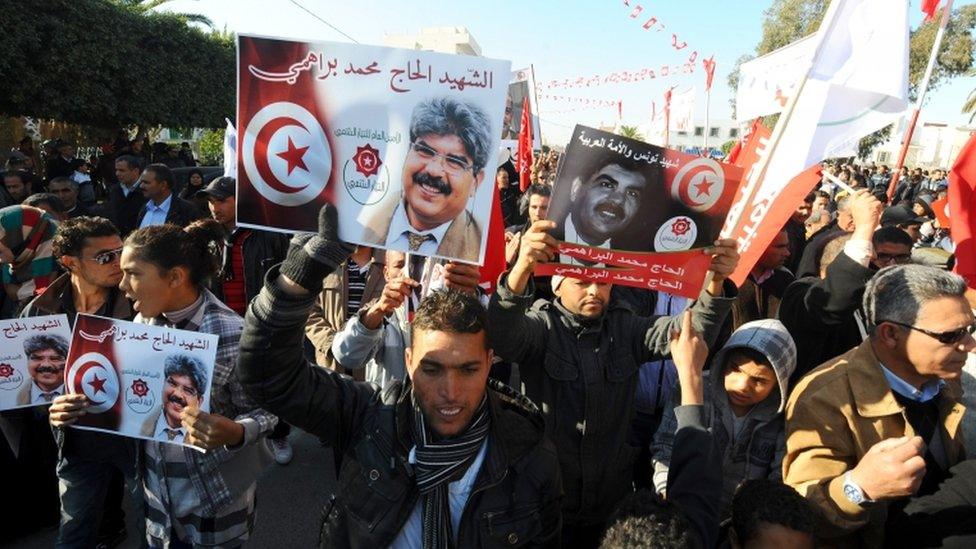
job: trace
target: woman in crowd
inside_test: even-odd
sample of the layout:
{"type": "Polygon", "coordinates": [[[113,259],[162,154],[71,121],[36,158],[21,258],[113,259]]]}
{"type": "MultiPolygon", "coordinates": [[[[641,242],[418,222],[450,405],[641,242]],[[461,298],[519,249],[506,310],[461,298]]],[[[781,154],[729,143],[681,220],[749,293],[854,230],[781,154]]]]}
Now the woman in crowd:
{"type": "MultiPolygon", "coordinates": [[[[135,231],[126,238],[121,259],[123,275],[120,287],[134,303],[137,322],[213,334],[219,336],[213,379],[191,392],[210,390],[210,413],[202,412],[184,397],[183,389],[174,393],[181,422],[176,429],[163,428],[163,440],[181,441],[206,449],[205,453],[174,444],[153,440],[142,443],[142,469],[146,515],[147,541],[151,547],[240,546],[248,539],[254,524],[256,479],[271,458],[263,441],[278,419],[255,405],[244,393],[235,373],[242,319],[206,289],[207,280],[218,270],[211,251],[223,241],[222,227],[211,219],[193,223],[185,229],[172,225],[153,226],[135,231]]],[[[57,409],[52,409],[52,425],[61,426],[73,423],[87,405],[84,395],[71,395],[61,400],[57,409]]]]}

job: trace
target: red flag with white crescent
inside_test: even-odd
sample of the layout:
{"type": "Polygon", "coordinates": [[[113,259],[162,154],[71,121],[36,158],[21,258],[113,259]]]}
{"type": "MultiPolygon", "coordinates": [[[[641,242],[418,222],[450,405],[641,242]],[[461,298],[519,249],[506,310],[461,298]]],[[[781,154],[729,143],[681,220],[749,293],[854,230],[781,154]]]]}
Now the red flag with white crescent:
{"type": "Polygon", "coordinates": [[[112,320],[83,314],[79,314],[75,322],[65,376],[65,384],[68,394],[84,394],[90,403],[86,414],[78,419],[77,425],[112,430],[117,430],[120,426],[122,414],[121,408],[124,397],[121,387],[121,373],[118,368],[114,347],[114,338],[115,330],[112,320]]]}
{"type": "Polygon", "coordinates": [[[318,67],[323,60],[304,43],[241,36],[239,40],[239,67],[237,129],[238,175],[237,218],[238,222],[296,230],[305,230],[316,226],[319,208],[330,196],[327,191],[336,168],[333,156],[334,148],[325,116],[318,109],[313,79],[309,77],[278,81],[253,77],[253,71],[287,73],[297,59],[318,67]]]}

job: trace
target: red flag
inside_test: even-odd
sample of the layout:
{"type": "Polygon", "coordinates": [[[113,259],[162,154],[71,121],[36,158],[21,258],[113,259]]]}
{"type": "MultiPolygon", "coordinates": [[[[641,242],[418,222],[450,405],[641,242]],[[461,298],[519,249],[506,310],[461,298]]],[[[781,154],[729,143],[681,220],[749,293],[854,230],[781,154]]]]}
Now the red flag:
{"type": "Polygon", "coordinates": [[[484,263],[481,267],[480,272],[481,277],[479,285],[489,293],[493,293],[500,274],[506,270],[506,252],[505,229],[498,189],[495,185],[493,202],[489,225],[484,259],[484,263]]]}
{"type": "Polygon", "coordinates": [[[79,418],[76,424],[104,429],[115,430],[120,427],[122,415],[122,403],[124,399],[124,389],[121,385],[122,376],[116,363],[114,338],[115,328],[111,319],[79,314],[75,321],[65,374],[66,391],[71,394],[84,394],[88,398],[89,406],[86,415],[79,418]]]}
{"type": "Polygon", "coordinates": [[[618,101],[617,103],[618,109],[618,120],[622,120],[622,101],[618,101]]]}
{"type": "Polygon", "coordinates": [[[762,124],[760,118],[756,118],[752,124],[747,134],[737,141],[726,157],[725,162],[741,167],[747,171],[756,160],[756,156],[755,152],[759,147],[759,140],[768,140],[771,135],[771,131],[762,124]],[[749,151],[749,154],[742,156],[743,151],[749,151]]]}
{"type": "Polygon", "coordinates": [[[707,59],[703,59],[703,65],[705,70],[706,76],[706,86],[705,88],[706,92],[710,90],[712,83],[714,74],[715,66],[714,56],[712,56],[707,59]]]}
{"type": "Polygon", "coordinates": [[[922,0],[921,4],[921,8],[922,12],[926,15],[925,21],[933,20],[940,4],[940,0],[922,0]]]}
{"type": "Polygon", "coordinates": [[[976,233],[976,208],[973,203],[976,199],[976,133],[974,133],[959,154],[956,161],[949,174],[948,199],[950,215],[951,238],[956,245],[955,251],[956,259],[955,272],[965,278],[970,288],[976,288],[976,242],[973,237],[976,233]]]}
{"type": "Polygon", "coordinates": [[[530,178],[531,168],[533,161],[533,142],[531,113],[528,98],[525,98],[523,102],[518,145],[518,168],[520,188],[523,193],[531,183],[530,178]]]}
{"type": "Polygon", "coordinates": [[[738,165],[738,160],[741,153],[742,147],[742,140],[737,140],[727,155],[724,161],[726,163],[738,165]]]}

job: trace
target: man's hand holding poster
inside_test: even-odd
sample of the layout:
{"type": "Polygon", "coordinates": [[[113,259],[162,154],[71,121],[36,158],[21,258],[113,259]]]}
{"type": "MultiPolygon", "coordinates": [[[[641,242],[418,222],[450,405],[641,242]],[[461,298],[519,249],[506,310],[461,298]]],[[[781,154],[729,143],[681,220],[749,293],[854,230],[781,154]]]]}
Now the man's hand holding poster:
{"type": "Polygon", "coordinates": [[[560,241],[561,264],[538,265],[534,272],[539,275],[561,275],[658,290],[694,298],[700,291],[711,259],[702,250],[716,240],[740,181],[743,170],[713,160],[665,149],[591,128],[576,126],[556,179],[549,216],[557,225],[553,234],[560,241]]]}
{"type": "Polygon", "coordinates": [[[0,321],[0,390],[0,411],[31,406],[49,405],[55,397],[64,393],[64,370],[69,348],[70,330],[66,315],[52,315],[0,321]]]}
{"type": "Polygon", "coordinates": [[[190,446],[186,440],[187,431],[181,420],[181,412],[190,407],[208,412],[210,402],[210,391],[218,339],[216,335],[181,330],[79,314],[75,322],[65,379],[67,392],[84,394],[90,405],[73,426],[77,428],[115,433],[136,438],[151,439],[190,446]]]}
{"type": "Polygon", "coordinates": [[[241,225],[284,231],[315,231],[318,211],[325,200],[335,203],[340,213],[340,237],[347,242],[475,263],[483,261],[492,195],[492,185],[511,63],[478,57],[325,42],[308,43],[241,35],[239,39],[238,102],[238,219],[241,225]]]}

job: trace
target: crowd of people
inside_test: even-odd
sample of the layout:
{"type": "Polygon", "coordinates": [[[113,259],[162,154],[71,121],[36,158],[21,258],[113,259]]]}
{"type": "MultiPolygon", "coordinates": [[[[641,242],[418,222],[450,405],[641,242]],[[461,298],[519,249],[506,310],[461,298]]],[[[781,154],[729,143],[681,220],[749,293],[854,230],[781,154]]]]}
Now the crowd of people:
{"type": "MultiPolygon", "coordinates": [[[[319,438],[336,463],[335,493],[323,494],[321,547],[701,547],[928,546],[975,533],[973,463],[965,460],[963,373],[976,347],[975,297],[952,271],[953,238],[932,209],[948,188],[942,171],[904,170],[892,201],[888,201],[889,169],[825,163],[823,183],[802,202],[739,287],[729,279],[740,261],[734,240],[718,240],[701,252],[711,257],[707,282],[697,299],[561,276],[535,276],[537,265],[557,259],[556,223],[546,218],[559,155],[548,151],[537,156],[530,186],[522,193],[510,163],[495,172],[506,225],[506,271],[486,296],[477,266],[341,242],[336,209],[323,206],[316,232],[291,236],[236,226],[236,180],[223,175],[205,184],[202,171],[178,182],[171,167],[136,138],[111,157],[113,170],[88,195],[70,172],[72,147],[62,142],[43,177],[15,154],[8,161],[0,212],[3,318],[79,312],[217,335],[218,349],[212,380],[188,363],[165,364],[166,404],[149,431],[155,439],[187,442],[208,451],[70,428],[90,405],[85,396],[46,386],[30,394],[38,406],[0,413],[2,467],[21,487],[23,516],[5,516],[15,531],[58,524],[57,547],[113,547],[130,535],[152,547],[242,546],[266,513],[308,513],[308,509],[262,508],[255,485],[273,459],[284,466],[293,458],[287,435],[294,426],[319,438]],[[125,532],[124,500],[140,517],[139,532],[125,532]],[[210,412],[196,406],[201,387],[211,387],[210,412]]],[[[37,360],[63,374],[67,350],[39,343],[37,360]]]]}

